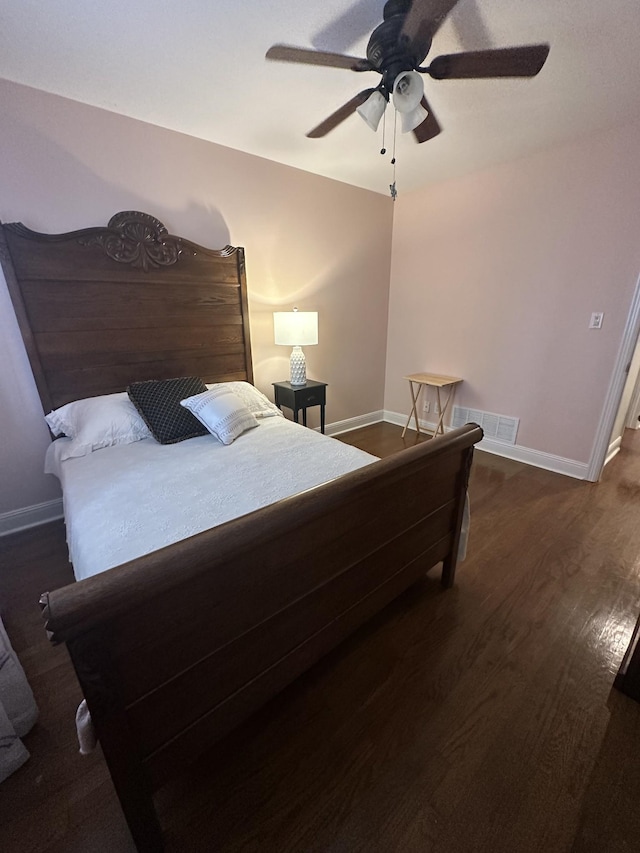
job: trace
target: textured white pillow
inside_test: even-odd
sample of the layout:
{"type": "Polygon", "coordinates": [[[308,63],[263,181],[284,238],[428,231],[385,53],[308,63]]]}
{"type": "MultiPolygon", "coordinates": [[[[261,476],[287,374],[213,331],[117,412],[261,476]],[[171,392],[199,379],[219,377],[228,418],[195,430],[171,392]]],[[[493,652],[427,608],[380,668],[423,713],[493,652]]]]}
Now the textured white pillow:
{"type": "Polygon", "coordinates": [[[251,413],[257,418],[273,417],[274,416],[285,417],[280,409],[276,406],[261,392],[253,385],[245,381],[231,381],[222,383],[207,384],[207,389],[214,390],[220,388],[224,388],[234,393],[244,404],[251,413]]]}
{"type": "Polygon", "coordinates": [[[207,429],[211,434],[224,444],[229,445],[239,436],[247,430],[259,425],[257,420],[237,395],[223,385],[215,387],[207,391],[182,400],[180,405],[188,409],[207,429]]]}
{"type": "Polygon", "coordinates": [[[62,459],[83,456],[102,448],[119,444],[127,444],[150,437],[149,430],[126,393],[99,396],[72,402],[46,415],[45,419],[55,436],[64,435],[73,440],[66,447],[62,459]]]}

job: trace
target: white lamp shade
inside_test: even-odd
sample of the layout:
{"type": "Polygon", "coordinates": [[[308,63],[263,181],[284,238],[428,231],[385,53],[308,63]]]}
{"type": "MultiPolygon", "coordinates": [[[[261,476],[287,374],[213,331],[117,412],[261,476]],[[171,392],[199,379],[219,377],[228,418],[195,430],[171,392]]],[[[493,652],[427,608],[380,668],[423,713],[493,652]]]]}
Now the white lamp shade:
{"type": "Polygon", "coordinates": [[[401,133],[407,133],[417,128],[428,116],[427,110],[420,103],[413,111],[401,113],[401,133]]]}
{"type": "Polygon", "coordinates": [[[380,91],[374,91],[369,97],[361,106],[357,108],[357,113],[362,117],[365,122],[373,131],[377,130],[380,121],[387,105],[387,101],[380,91]]]}
{"type": "Polygon", "coordinates": [[[318,312],[309,312],[292,311],[288,312],[274,312],[274,340],[277,345],[299,346],[314,345],[318,343],[318,312]]]}
{"type": "Polygon", "coordinates": [[[412,71],[407,71],[398,75],[394,82],[393,91],[393,102],[397,111],[401,113],[411,113],[419,106],[424,93],[424,87],[422,77],[418,72],[412,71]]]}

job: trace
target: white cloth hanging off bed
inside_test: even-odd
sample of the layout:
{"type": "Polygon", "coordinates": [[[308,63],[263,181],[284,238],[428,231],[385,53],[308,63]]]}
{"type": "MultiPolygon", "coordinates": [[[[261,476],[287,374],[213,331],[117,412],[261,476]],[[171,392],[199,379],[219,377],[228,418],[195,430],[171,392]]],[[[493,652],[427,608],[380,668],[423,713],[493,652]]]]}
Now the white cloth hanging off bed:
{"type": "Polygon", "coordinates": [[[38,710],[29,684],[0,619],[0,782],[17,770],[29,757],[29,753],[20,740],[33,726],[38,716],[38,710]]]}

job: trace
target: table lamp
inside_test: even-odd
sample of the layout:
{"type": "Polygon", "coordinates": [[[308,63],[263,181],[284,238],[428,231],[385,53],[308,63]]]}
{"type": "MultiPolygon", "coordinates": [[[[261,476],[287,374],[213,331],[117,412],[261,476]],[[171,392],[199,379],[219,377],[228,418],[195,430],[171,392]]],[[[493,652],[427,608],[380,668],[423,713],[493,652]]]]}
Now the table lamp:
{"type": "Polygon", "coordinates": [[[285,345],[293,347],[290,358],[290,382],[292,386],[306,385],[306,363],[304,354],[301,347],[307,345],[316,345],[318,341],[318,312],[301,312],[295,307],[291,312],[274,312],[274,340],[277,345],[285,345]]]}

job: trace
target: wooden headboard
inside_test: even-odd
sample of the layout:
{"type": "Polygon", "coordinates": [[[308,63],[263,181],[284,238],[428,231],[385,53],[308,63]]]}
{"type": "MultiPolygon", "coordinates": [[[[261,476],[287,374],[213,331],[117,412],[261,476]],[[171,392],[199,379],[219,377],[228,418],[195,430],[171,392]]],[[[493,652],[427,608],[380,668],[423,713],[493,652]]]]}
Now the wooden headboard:
{"type": "Polygon", "coordinates": [[[76,399],[123,391],[130,382],[193,375],[201,377],[205,382],[253,379],[244,256],[244,249],[230,246],[214,251],[170,234],[160,221],[145,213],[130,211],[115,214],[106,226],[53,235],[34,232],[20,223],[0,225],[0,259],[45,412],[76,399]]]}

